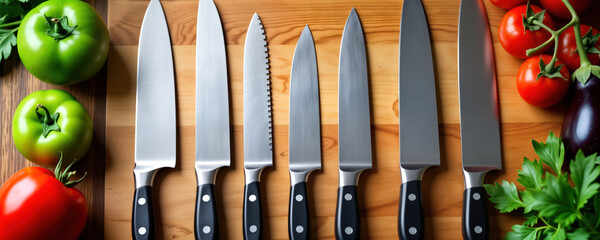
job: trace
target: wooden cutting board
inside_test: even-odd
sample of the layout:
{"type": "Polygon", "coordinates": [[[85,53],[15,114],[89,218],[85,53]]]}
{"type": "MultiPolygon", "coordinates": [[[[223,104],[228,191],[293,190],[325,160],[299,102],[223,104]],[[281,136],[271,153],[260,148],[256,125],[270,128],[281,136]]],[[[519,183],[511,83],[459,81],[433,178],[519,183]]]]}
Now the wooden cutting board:
{"type": "MultiPolygon", "coordinates": [[[[216,180],[221,234],[224,239],[242,239],[243,155],[242,92],[243,46],[247,27],[254,12],[258,12],[263,22],[269,44],[271,65],[274,129],[274,166],[265,170],[262,176],[265,239],[287,239],[287,223],[289,180],[288,169],[288,137],[289,73],[295,44],[305,24],[310,25],[316,44],[320,84],[323,161],[323,170],[312,173],[308,183],[312,238],[333,239],[336,190],[338,185],[337,104],[337,75],[340,42],[345,21],[351,8],[356,8],[362,22],[367,43],[373,131],[374,167],[361,176],[359,186],[363,239],[397,239],[397,213],[400,183],[398,140],[398,39],[402,1],[392,0],[254,0],[216,0],[226,37],[232,114],[233,152],[232,167],[221,169],[216,180]]],[[[108,62],[106,109],[105,239],[130,239],[131,208],[133,196],[134,132],[137,49],[140,27],[148,1],[114,0],[108,2],[108,23],[112,45],[108,62]]],[[[423,0],[430,27],[436,72],[442,155],[441,166],[426,170],[423,181],[423,199],[427,239],[461,239],[461,220],[463,185],[460,150],[457,68],[457,37],[459,0],[423,0]]],[[[163,4],[170,29],[176,75],[178,134],[178,156],[176,169],[160,170],[154,181],[154,200],[157,218],[157,235],[162,239],[193,239],[193,222],[196,182],[194,169],[195,75],[195,51],[197,0],[164,0],[163,4]]],[[[535,158],[530,139],[544,140],[550,131],[559,132],[565,106],[564,102],[555,107],[543,109],[530,106],[521,99],[515,87],[515,75],[521,61],[508,55],[497,42],[498,25],[505,11],[486,2],[496,55],[502,129],[503,170],[487,174],[486,183],[515,179],[523,157],[535,158]]],[[[524,220],[517,216],[501,215],[488,204],[492,239],[502,239],[510,226],[524,220]]]]}

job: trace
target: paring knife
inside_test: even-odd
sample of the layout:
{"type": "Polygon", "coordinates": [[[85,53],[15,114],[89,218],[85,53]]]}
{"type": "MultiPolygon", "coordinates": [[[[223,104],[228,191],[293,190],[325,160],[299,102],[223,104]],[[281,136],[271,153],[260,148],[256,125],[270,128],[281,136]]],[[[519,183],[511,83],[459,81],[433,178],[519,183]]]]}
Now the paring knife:
{"type": "Polygon", "coordinates": [[[435,82],[430,40],[426,16],[420,0],[408,0],[403,3],[400,28],[399,57],[399,139],[400,161],[402,180],[400,202],[398,217],[398,231],[401,239],[422,239],[424,233],[423,212],[421,198],[421,179],[424,172],[429,166],[436,166],[440,164],[439,137],[435,82]]]}
{"type": "Polygon", "coordinates": [[[501,168],[501,152],[496,79],[493,46],[486,12],[482,0],[462,0],[460,5],[458,40],[458,65],[459,87],[460,117],[462,158],[465,187],[463,202],[462,232],[465,239],[487,239],[489,231],[485,200],[485,191],[482,185],[484,176],[488,171],[501,168]]]}
{"type": "Polygon", "coordinates": [[[361,172],[372,167],[371,136],[367,67],[364,37],[361,24],[355,9],[353,8],[350,13],[344,28],[341,44],[339,66],[339,121],[338,137],[339,147],[339,185],[337,199],[335,226],[335,234],[337,239],[360,239],[360,218],[358,210],[357,188],[358,178],[361,172]]]}
{"type": "Polygon", "coordinates": [[[151,0],[145,14],[141,28],[138,53],[135,132],[135,165],[134,172],[136,188],[134,198],[132,220],[132,235],[134,239],[154,239],[154,220],[151,189],[154,174],[160,168],[168,167],[173,168],[176,163],[176,122],[174,77],[173,62],[170,39],[164,12],[158,0],[151,0]]]}
{"type": "Polygon", "coordinates": [[[272,150],[271,100],[270,95],[270,80],[267,42],[262,23],[256,12],[252,18],[246,36],[244,51],[244,67],[243,92],[244,106],[243,110],[244,122],[244,161],[245,183],[243,214],[243,227],[244,239],[262,239],[262,214],[259,182],[261,170],[265,167],[272,166],[273,155],[272,150]]]}
{"type": "Polygon", "coordinates": [[[196,239],[218,239],[218,222],[214,189],[216,172],[221,167],[230,165],[230,136],[228,86],[226,55],[223,32],[219,14],[213,0],[200,0],[198,9],[196,51],[196,156],[195,167],[198,185],[196,199],[194,230],[196,239]]]}
{"type": "Polygon", "coordinates": [[[291,67],[290,80],[289,155],[289,164],[291,185],[290,192],[288,224],[289,239],[293,240],[310,239],[310,218],[308,212],[308,203],[306,183],[309,173],[314,170],[321,168],[321,146],[319,102],[319,87],[315,47],[310,28],[306,25],[297,43],[291,67]]]}

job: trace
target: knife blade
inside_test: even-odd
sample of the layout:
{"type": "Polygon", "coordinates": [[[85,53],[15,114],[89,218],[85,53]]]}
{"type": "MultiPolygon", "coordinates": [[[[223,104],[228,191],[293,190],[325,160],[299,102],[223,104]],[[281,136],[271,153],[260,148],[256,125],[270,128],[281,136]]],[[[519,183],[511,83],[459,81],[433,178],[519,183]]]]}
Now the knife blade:
{"type": "Polygon", "coordinates": [[[213,0],[200,0],[198,8],[196,51],[196,156],[195,167],[198,185],[196,199],[194,230],[196,239],[218,239],[218,221],[216,207],[216,200],[214,191],[216,173],[219,168],[230,165],[230,135],[228,87],[226,52],[222,26],[217,8],[213,0]]]}
{"type": "Polygon", "coordinates": [[[166,20],[164,12],[158,0],[151,0],[146,11],[141,28],[138,53],[138,61],[136,101],[135,138],[135,165],[134,169],[135,185],[132,219],[132,235],[134,239],[154,239],[154,219],[151,194],[153,176],[158,169],[167,167],[172,168],[176,165],[176,122],[174,77],[173,62],[170,39],[166,20]]]}
{"type": "Polygon", "coordinates": [[[264,167],[272,166],[273,155],[272,150],[271,102],[270,93],[270,83],[267,42],[262,23],[257,13],[254,13],[247,31],[244,50],[244,86],[243,90],[244,108],[244,161],[245,183],[243,214],[243,225],[244,239],[262,239],[262,210],[259,184],[260,174],[264,167]]]}
{"type": "Polygon", "coordinates": [[[339,68],[339,131],[338,135],[339,147],[339,184],[336,211],[336,221],[335,233],[337,239],[360,239],[360,219],[358,210],[357,191],[357,184],[360,173],[364,170],[372,168],[371,135],[367,68],[364,38],[361,23],[354,7],[348,17],[343,32],[340,51],[339,68]]]}
{"type": "Polygon", "coordinates": [[[485,201],[485,191],[482,185],[484,176],[488,171],[501,168],[501,155],[497,91],[493,46],[486,12],[482,0],[472,1],[461,1],[459,17],[458,50],[459,95],[460,115],[461,141],[463,172],[465,183],[465,190],[463,196],[462,232],[465,239],[487,239],[489,230],[485,201]]]}
{"type": "Polygon", "coordinates": [[[404,1],[401,16],[399,44],[399,139],[400,161],[402,180],[400,202],[398,217],[398,231],[402,239],[422,239],[424,232],[423,214],[421,198],[421,181],[424,171],[431,166],[438,166],[440,162],[439,137],[435,82],[432,55],[427,21],[422,2],[418,1],[404,1]]]}
{"type": "Polygon", "coordinates": [[[306,182],[310,172],[321,168],[321,146],[319,100],[319,87],[315,47],[311,32],[307,24],[297,43],[292,63],[290,77],[290,88],[289,147],[289,167],[291,184],[289,204],[288,228],[289,238],[293,240],[310,239],[310,225],[308,209],[306,182]]]}

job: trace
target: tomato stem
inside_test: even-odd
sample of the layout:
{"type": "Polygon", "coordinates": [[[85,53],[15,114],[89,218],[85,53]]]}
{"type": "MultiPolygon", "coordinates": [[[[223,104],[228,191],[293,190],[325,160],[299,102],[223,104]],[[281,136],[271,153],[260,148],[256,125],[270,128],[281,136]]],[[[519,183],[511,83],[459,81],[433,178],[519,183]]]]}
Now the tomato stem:
{"type": "Polygon", "coordinates": [[[580,67],[589,66],[587,65],[592,65],[590,61],[587,56],[582,39],[580,25],[580,21],[579,17],[574,9],[568,0],[562,0],[562,1],[569,11],[572,17],[571,22],[573,22],[573,26],[577,49],[580,59],[580,67]]]}
{"type": "Polygon", "coordinates": [[[79,183],[87,176],[87,172],[85,172],[83,176],[77,180],[69,181],[70,178],[76,174],[76,171],[70,171],[71,168],[76,161],[76,160],[72,161],[64,170],[60,169],[63,167],[62,166],[63,153],[61,151],[61,156],[55,168],[54,175],[55,173],[55,178],[57,179],[67,187],[73,187],[79,183]]]}
{"type": "Polygon", "coordinates": [[[45,139],[51,131],[55,131],[60,132],[60,128],[58,124],[59,113],[56,113],[51,115],[49,111],[46,107],[41,104],[38,104],[35,110],[37,117],[41,124],[42,122],[42,134],[45,139]],[[44,110],[43,114],[38,113],[40,108],[44,110]]]}
{"type": "Polygon", "coordinates": [[[56,41],[58,41],[67,37],[71,35],[73,32],[78,26],[79,25],[72,26],[68,25],[68,20],[67,16],[64,16],[60,18],[50,17],[43,15],[46,19],[46,25],[47,23],[48,27],[46,30],[46,34],[51,37],[56,41]]]}

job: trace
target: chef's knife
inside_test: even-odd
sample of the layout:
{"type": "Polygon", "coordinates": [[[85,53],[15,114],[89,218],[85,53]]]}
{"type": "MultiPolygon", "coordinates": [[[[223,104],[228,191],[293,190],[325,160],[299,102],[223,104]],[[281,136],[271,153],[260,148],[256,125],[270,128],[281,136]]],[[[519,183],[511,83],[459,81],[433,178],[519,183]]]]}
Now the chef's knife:
{"type": "Polygon", "coordinates": [[[344,28],[340,50],[339,69],[339,127],[338,131],[339,151],[339,180],[335,224],[336,239],[360,239],[360,218],[358,210],[357,193],[358,177],[363,170],[372,168],[371,135],[367,65],[366,52],[362,27],[355,9],[353,8],[350,13],[344,28]]]}
{"type": "Polygon", "coordinates": [[[198,9],[196,51],[196,156],[195,167],[198,187],[197,188],[194,229],[196,239],[218,239],[218,226],[216,206],[216,200],[214,192],[216,171],[221,167],[230,165],[230,141],[227,66],[224,37],[219,14],[213,0],[200,0],[198,9]]]}
{"type": "Polygon", "coordinates": [[[319,109],[319,89],[315,46],[309,26],[305,26],[296,46],[292,63],[290,77],[290,90],[289,145],[289,167],[291,184],[289,206],[288,227],[289,239],[293,240],[310,239],[310,224],[308,210],[308,202],[306,184],[309,173],[314,170],[321,168],[321,145],[319,109]]]}
{"type": "Polygon", "coordinates": [[[458,42],[458,64],[459,86],[460,118],[462,158],[465,187],[463,198],[462,232],[465,239],[487,239],[489,229],[485,201],[485,191],[482,185],[484,176],[488,171],[501,168],[501,156],[498,105],[493,46],[486,12],[482,0],[462,0],[460,8],[458,42]]]}
{"type": "Polygon", "coordinates": [[[158,168],[175,167],[176,161],[176,122],[174,77],[173,62],[170,39],[164,12],[158,0],[151,0],[145,14],[141,28],[138,53],[137,89],[136,98],[135,141],[135,165],[134,172],[136,188],[134,198],[132,220],[132,235],[134,239],[154,239],[154,220],[151,189],[153,176],[158,168]]]}
{"type": "Polygon", "coordinates": [[[422,239],[424,232],[423,214],[421,198],[421,180],[423,172],[430,166],[436,166],[440,164],[439,138],[435,82],[431,49],[427,21],[421,0],[408,0],[403,3],[400,28],[399,57],[399,117],[400,163],[402,179],[400,202],[398,217],[398,231],[401,239],[422,239]]]}
{"type": "Polygon", "coordinates": [[[259,16],[255,12],[248,28],[244,50],[244,67],[243,92],[244,106],[243,110],[244,122],[244,161],[245,183],[243,214],[243,227],[244,239],[262,239],[262,214],[259,182],[261,170],[265,167],[272,166],[273,155],[272,150],[271,100],[270,95],[270,80],[266,37],[264,33],[264,29],[259,16]]]}

